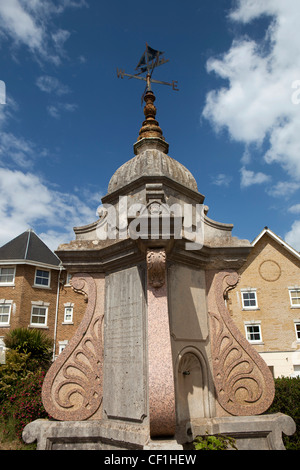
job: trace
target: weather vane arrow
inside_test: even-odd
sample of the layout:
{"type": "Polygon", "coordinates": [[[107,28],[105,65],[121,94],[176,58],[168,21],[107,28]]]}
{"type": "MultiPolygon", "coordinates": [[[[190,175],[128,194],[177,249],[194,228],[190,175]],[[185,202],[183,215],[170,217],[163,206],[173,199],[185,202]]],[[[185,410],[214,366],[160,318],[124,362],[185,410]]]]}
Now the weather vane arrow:
{"type": "Polygon", "coordinates": [[[124,78],[124,76],[141,80],[146,81],[146,88],[143,97],[147,91],[151,91],[151,83],[153,83],[171,86],[175,91],[179,91],[177,87],[178,82],[176,81],[168,82],[156,80],[151,77],[155,68],[170,61],[163,57],[164,52],[161,52],[152,48],[146,43],[146,49],[141,58],[136,68],[137,72],[136,74],[128,74],[123,70],[117,69],[117,74],[118,78],[124,78]],[[143,73],[147,73],[145,77],[141,76],[143,73]]]}

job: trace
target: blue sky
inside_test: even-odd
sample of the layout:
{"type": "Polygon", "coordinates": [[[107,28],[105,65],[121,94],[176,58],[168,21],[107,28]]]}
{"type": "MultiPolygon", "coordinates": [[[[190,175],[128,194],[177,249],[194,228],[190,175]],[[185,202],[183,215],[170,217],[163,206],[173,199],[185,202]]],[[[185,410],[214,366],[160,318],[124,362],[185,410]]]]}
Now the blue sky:
{"type": "Polygon", "coordinates": [[[197,180],[199,191],[206,196],[205,202],[210,208],[208,217],[221,222],[234,224],[233,236],[253,240],[266,225],[300,251],[300,103],[300,14],[299,0],[265,0],[261,2],[220,0],[153,0],[149,3],[134,0],[105,2],[101,0],[0,0],[0,78],[6,85],[6,104],[0,104],[0,246],[28,228],[32,228],[52,249],[74,238],[72,228],[97,220],[96,211],[107,189],[110,178],[117,168],[134,156],[133,147],[143,120],[141,101],[144,85],[142,81],[117,78],[117,67],[133,74],[147,42],[151,47],[164,51],[170,62],[156,69],[153,78],[166,81],[178,80],[179,92],[160,85],[152,85],[156,96],[157,118],[170,147],[169,155],[187,167],[197,180]]]}

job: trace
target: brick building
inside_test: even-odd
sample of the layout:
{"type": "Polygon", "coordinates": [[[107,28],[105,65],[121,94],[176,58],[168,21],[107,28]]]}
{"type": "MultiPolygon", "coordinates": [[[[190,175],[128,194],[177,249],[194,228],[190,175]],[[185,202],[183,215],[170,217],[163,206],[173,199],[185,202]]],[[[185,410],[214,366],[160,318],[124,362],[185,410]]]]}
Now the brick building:
{"type": "Polygon", "coordinates": [[[54,354],[57,356],[67,342],[74,334],[78,325],[81,321],[85,306],[82,296],[75,294],[67,282],[67,274],[58,258],[31,229],[23,233],[0,248],[0,353],[4,346],[3,338],[7,332],[18,327],[41,329],[52,339],[55,346],[54,354]],[[75,320],[74,311],[77,307],[75,320]]]}
{"type": "Polygon", "coordinates": [[[235,324],[260,354],[272,371],[275,377],[300,375],[300,254],[270,230],[266,227],[252,243],[253,248],[246,262],[239,272],[241,279],[236,289],[229,293],[228,306],[235,324]]]}

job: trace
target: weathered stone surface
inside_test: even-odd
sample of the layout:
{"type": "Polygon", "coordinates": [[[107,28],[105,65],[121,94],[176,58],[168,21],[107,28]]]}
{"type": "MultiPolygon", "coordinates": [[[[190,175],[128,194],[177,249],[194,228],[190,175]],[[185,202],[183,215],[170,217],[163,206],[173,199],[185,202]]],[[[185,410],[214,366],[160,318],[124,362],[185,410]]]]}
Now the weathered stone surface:
{"type": "MultiPolygon", "coordinates": [[[[208,433],[210,435],[217,435],[217,434],[230,436],[235,439],[238,450],[285,450],[282,438],[283,433],[289,436],[293,434],[296,430],[296,426],[292,418],[280,413],[276,414],[257,416],[224,417],[194,420],[186,423],[186,430],[185,434],[189,436],[190,443],[194,440],[197,435],[204,436],[208,433]]],[[[179,442],[185,441],[187,437],[183,436],[178,437],[179,442]]]]}
{"type": "Polygon", "coordinates": [[[106,386],[104,390],[103,408],[106,416],[111,419],[124,419],[141,422],[147,414],[146,398],[147,394],[147,360],[145,338],[145,328],[146,314],[144,278],[143,271],[137,267],[133,267],[108,275],[106,281],[105,341],[104,362],[104,382],[106,386]]]}
{"type": "Polygon", "coordinates": [[[197,184],[191,173],[181,164],[169,156],[158,150],[145,150],[124,164],[115,172],[110,181],[108,188],[108,193],[111,193],[136,180],[142,176],[147,176],[156,177],[154,176],[166,177],[175,181],[197,192],[197,184]]]}
{"type": "Polygon", "coordinates": [[[171,440],[151,440],[145,427],[121,422],[115,423],[105,421],[65,422],[59,422],[43,420],[36,420],[25,427],[22,435],[24,442],[29,444],[37,441],[37,450],[161,450],[177,450],[189,448],[191,442],[199,435],[214,435],[219,434],[233,437],[239,450],[285,450],[281,434],[292,435],[296,429],[294,421],[288,416],[278,413],[278,414],[249,417],[245,416],[239,417],[205,418],[186,422],[184,426],[178,431],[175,439],[171,440]]]}
{"type": "Polygon", "coordinates": [[[206,340],[208,336],[208,323],[206,294],[205,271],[186,266],[174,265],[168,270],[169,300],[170,308],[172,313],[171,318],[171,335],[176,340],[195,341],[206,340]]]}
{"type": "Polygon", "coordinates": [[[124,423],[120,422],[116,424],[105,421],[81,421],[59,422],[43,420],[36,420],[25,427],[22,435],[24,442],[29,444],[37,441],[37,450],[142,450],[149,441],[149,438],[145,428],[137,425],[124,423]]]}

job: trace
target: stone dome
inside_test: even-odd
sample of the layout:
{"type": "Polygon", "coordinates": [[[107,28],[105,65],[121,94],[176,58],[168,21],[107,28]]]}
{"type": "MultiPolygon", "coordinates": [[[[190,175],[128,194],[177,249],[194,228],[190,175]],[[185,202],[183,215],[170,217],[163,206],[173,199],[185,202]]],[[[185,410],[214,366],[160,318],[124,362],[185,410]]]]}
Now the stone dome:
{"type": "Polygon", "coordinates": [[[120,167],[113,175],[109,183],[108,190],[108,194],[120,189],[126,185],[131,183],[142,177],[166,177],[192,190],[197,192],[198,190],[196,181],[190,171],[177,161],[160,151],[155,149],[149,149],[140,153],[120,167]]]}

